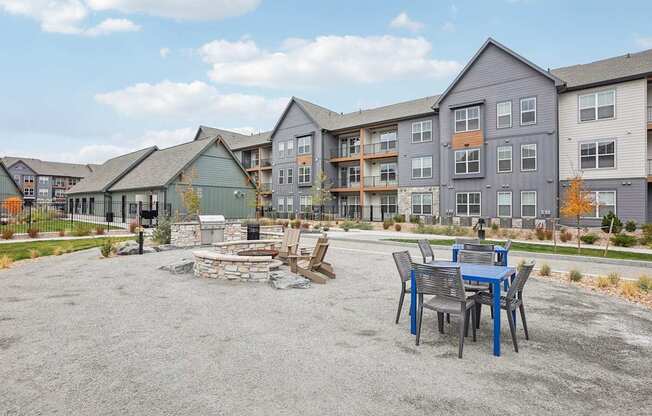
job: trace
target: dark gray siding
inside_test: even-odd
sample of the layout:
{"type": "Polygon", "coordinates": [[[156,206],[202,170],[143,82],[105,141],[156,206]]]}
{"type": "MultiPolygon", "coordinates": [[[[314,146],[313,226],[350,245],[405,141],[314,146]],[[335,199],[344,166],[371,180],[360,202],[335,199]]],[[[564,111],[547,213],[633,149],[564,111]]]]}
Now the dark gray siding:
{"type": "Polygon", "coordinates": [[[496,196],[497,191],[512,191],[513,217],[520,217],[520,191],[537,191],[537,213],[540,217],[543,210],[549,210],[554,217],[557,213],[557,94],[553,81],[493,45],[489,45],[483,52],[464,76],[440,104],[439,120],[442,148],[440,160],[441,188],[441,216],[455,212],[455,192],[476,191],[482,192],[482,217],[497,217],[496,196]],[[481,128],[486,142],[480,148],[481,174],[459,177],[454,175],[454,152],[450,146],[454,131],[454,111],[448,107],[476,101],[484,101],[480,106],[481,128]],[[533,172],[520,172],[520,145],[537,143],[537,170],[533,172]],[[537,97],[536,125],[520,126],[520,98],[537,97]],[[496,153],[499,145],[509,145],[513,146],[512,161],[513,168],[511,173],[497,174],[496,153]],[[512,128],[496,129],[496,103],[512,100],[512,128]]]}
{"type": "Polygon", "coordinates": [[[439,119],[433,112],[433,116],[424,117],[401,121],[398,124],[398,149],[399,153],[398,162],[398,169],[399,187],[405,187],[433,186],[439,184],[440,180],[440,171],[439,167],[440,153],[440,138],[439,119]],[[411,162],[414,157],[431,156],[433,159],[433,174],[431,179],[412,179],[411,168],[411,162]],[[417,143],[412,143],[412,122],[431,120],[433,129],[432,134],[433,138],[431,142],[417,143]]]}

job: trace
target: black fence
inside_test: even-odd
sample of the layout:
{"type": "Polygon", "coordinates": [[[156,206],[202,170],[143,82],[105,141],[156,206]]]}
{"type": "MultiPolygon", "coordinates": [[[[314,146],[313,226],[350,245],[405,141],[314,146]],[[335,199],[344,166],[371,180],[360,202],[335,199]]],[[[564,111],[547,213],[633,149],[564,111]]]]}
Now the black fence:
{"type": "Polygon", "coordinates": [[[29,201],[7,200],[0,202],[0,236],[6,238],[15,234],[27,234],[52,233],[57,232],[61,235],[82,235],[97,234],[112,230],[132,230],[136,226],[151,227],[156,226],[160,218],[171,215],[170,206],[156,203],[131,202],[127,201],[112,203],[83,198],[70,200],[64,203],[33,203],[29,201]]]}
{"type": "MultiPolygon", "coordinates": [[[[329,206],[323,208],[314,206],[308,209],[304,209],[297,212],[281,212],[268,208],[260,209],[258,213],[258,217],[264,217],[274,219],[296,219],[322,221],[345,220],[353,220],[379,222],[388,219],[395,219],[399,215],[397,205],[373,205],[369,206],[351,205],[337,207],[329,206]]],[[[423,223],[432,224],[435,219],[431,216],[420,216],[423,223]]],[[[403,218],[402,221],[409,221],[411,218],[403,218]]]]}

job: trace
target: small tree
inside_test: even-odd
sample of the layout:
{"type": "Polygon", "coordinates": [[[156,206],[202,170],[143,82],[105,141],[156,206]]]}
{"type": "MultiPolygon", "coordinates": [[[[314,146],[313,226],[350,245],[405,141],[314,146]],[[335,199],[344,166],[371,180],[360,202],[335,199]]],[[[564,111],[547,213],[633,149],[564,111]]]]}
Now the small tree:
{"type": "Polygon", "coordinates": [[[6,199],[2,202],[2,206],[4,210],[5,210],[11,215],[16,215],[21,212],[22,208],[22,200],[18,197],[13,196],[15,197],[10,197],[6,199]]]}
{"type": "Polygon", "coordinates": [[[569,186],[566,191],[562,200],[562,205],[560,211],[562,215],[575,221],[577,230],[577,248],[579,253],[581,249],[581,232],[580,221],[582,216],[592,213],[595,208],[595,204],[589,193],[586,189],[582,177],[578,175],[571,179],[569,186]]]}
{"type": "Polygon", "coordinates": [[[180,179],[179,183],[176,188],[177,191],[180,195],[182,204],[185,209],[186,213],[188,219],[194,219],[199,215],[201,208],[201,195],[198,189],[193,184],[198,175],[194,167],[189,173],[183,172],[180,179]]]}
{"type": "Polygon", "coordinates": [[[316,179],[311,188],[311,193],[313,206],[320,206],[320,211],[323,215],[323,207],[336,198],[334,196],[331,192],[333,185],[332,181],[328,177],[322,170],[316,179]]]}

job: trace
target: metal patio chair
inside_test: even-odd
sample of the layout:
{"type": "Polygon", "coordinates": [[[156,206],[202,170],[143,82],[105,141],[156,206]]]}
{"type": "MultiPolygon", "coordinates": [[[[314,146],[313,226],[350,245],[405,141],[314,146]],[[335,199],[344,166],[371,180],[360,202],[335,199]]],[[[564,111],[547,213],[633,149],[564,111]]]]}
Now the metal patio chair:
{"type": "Polygon", "coordinates": [[[401,313],[405,295],[411,293],[411,289],[408,283],[411,281],[411,276],[412,262],[411,257],[408,251],[401,251],[392,253],[401,281],[401,290],[395,324],[398,324],[401,313]]]}
{"type": "MultiPolygon", "coordinates": [[[[504,246],[503,246],[506,252],[509,252],[510,249],[512,244],[512,240],[510,239],[505,242],[504,246]]],[[[496,265],[501,265],[503,261],[503,253],[499,253],[498,252],[497,257],[496,265]]]]}
{"type": "MultiPolygon", "coordinates": [[[[458,256],[458,261],[461,263],[465,263],[485,265],[494,265],[493,258],[493,251],[489,252],[483,251],[478,251],[460,250],[458,256]]],[[[465,290],[472,292],[490,291],[490,284],[473,281],[465,282],[465,290]]]]}
{"type": "Polygon", "coordinates": [[[479,239],[463,238],[455,238],[455,244],[480,244],[480,240],[479,239]]]}
{"type": "MultiPolygon", "coordinates": [[[[511,334],[515,352],[518,352],[518,346],[515,329],[515,323],[513,313],[518,308],[520,313],[526,341],[529,337],[522,296],[524,287],[534,267],[535,263],[532,259],[530,261],[522,265],[514,281],[505,295],[502,295],[500,301],[502,309],[506,310],[511,334]]],[[[485,292],[481,292],[475,295],[476,304],[476,312],[478,315],[476,322],[479,325],[481,305],[493,305],[492,295],[485,292]]]]}
{"type": "Polygon", "coordinates": [[[421,239],[417,242],[423,258],[423,262],[426,264],[431,262],[435,260],[434,254],[432,249],[427,239],[421,239]],[[430,257],[430,260],[427,260],[428,257],[430,257]]]}
{"type": "Polygon", "coordinates": [[[415,273],[417,296],[417,322],[416,345],[420,344],[421,327],[424,308],[437,312],[439,333],[444,333],[444,314],[459,315],[459,342],[458,357],[462,358],[465,335],[468,331],[469,319],[473,320],[472,327],[473,341],[476,342],[476,330],[475,295],[467,297],[459,266],[438,266],[414,264],[413,268],[415,273]],[[432,295],[433,297],[424,303],[424,295],[432,295]]]}

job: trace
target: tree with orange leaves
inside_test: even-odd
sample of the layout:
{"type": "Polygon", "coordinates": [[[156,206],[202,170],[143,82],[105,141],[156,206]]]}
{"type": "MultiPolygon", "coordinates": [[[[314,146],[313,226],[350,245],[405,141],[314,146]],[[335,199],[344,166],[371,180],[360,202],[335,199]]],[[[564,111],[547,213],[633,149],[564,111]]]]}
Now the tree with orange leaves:
{"type": "Polygon", "coordinates": [[[18,197],[14,196],[6,199],[2,202],[2,208],[10,214],[15,215],[21,212],[22,208],[22,200],[18,197]]]}
{"type": "Polygon", "coordinates": [[[582,177],[578,175],[571,179],[562,201],[562,205],[560,211],[563,216],[575,220],[577,229],[577,242],[578,254],[581,248],[580,246],[581,242],[580,236],[581,232],[580,221],[582,216],[592,213],[595,209],[595,204],[584,184],[582,177]]]}

